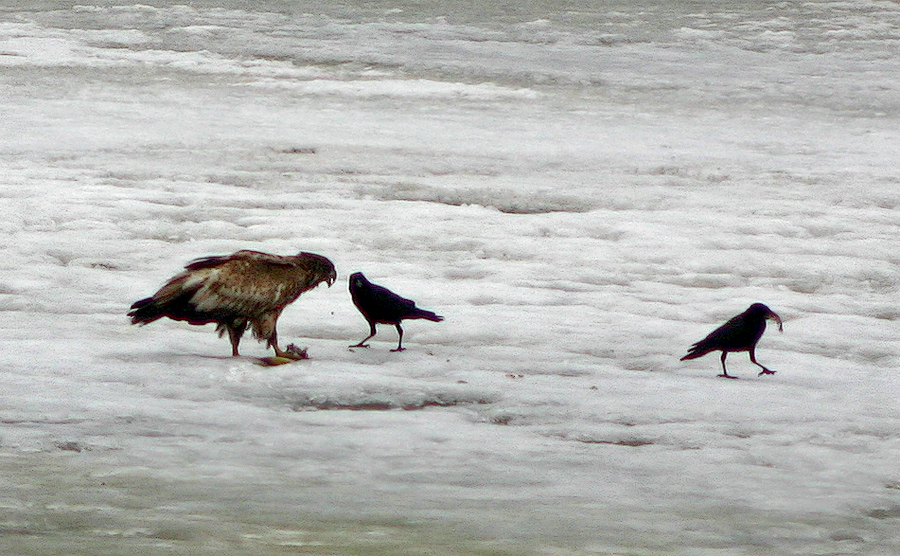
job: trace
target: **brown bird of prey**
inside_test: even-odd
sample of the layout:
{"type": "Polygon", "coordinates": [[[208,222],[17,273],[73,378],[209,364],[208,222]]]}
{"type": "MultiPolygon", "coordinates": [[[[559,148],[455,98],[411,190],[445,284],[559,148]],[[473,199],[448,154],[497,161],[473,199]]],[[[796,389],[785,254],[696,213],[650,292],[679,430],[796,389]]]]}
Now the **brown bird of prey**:
{"type": "Polygon", "coordinates": [[[267,342],[267,347],[273,347],[277,357],[297,359],[299,355],[291,350],[283,350],[278,346],[276,324],[283,309],[305,292],[325,281],[330,287],[337,278],[332,261],[320,255],[302,252],[294,256],[282,256],[247,250],[243,250],[227,256],[215,256],[198,259],[187,265],[184,271],[170,279],[162,288],[151,297],[135,302],[128,314],[133,324],[147,324],[164,317],[199,325],[215,323],[220,337],[227,331],[231,343],[233,356],[239,356],[238,347],[243,334],[250,326],[256,339],[267,342]]]}
{"type": "Polygon", "coordinates": [[[403,351],[402,344],[403,330],[399,322],[405,319],[424,319],[436,322],[442,321],[443,317],[437,315],[433,312],[417,308],[415,302],[400,296],[381,286],[371,283],[362,273],[358,272],[351,275],[349,279],[349,288],[353,302],[370,325],[370,335],[360,342],[349,347],[370,347],[365,342],[376,335],[376,323],[393,324],[398,331],[399,339],[397,348],[390,351],[403,351]]]}
{"type": "Polygon", "coordinates": [[[758,376],[775,373],[756,361],[755,354],[755,347],[765,330],[767,319],[773,319],[778,325],[779,331],[783,331],[783,325],[780,317],[765,305],[761,303],[754,303],[744,312],[732,318],[690,348],[688,354],[681,358],[682,361],[701,357],[713,351],[722,350],[721,360],[723,371],[718,377],[731,378],[738,378],[727,373],[725,362],[728,352],[735,352],[748,351],[751,362],[762,368],[758,376]]]}

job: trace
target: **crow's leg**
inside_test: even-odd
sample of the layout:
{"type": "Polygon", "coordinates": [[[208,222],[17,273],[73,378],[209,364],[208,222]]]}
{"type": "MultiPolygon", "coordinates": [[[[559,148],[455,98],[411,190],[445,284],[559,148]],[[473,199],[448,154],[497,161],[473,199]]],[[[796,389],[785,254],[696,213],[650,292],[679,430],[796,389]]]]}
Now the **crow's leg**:
{"type": "Polygon", "coordinates": [[[723,350],[721,357],[721,362],[723,370],[723,374],[718,375],[718,377],[733,379],[738,379],[738,377],[734,376],[728,374],[725,362],[727,356],[727,352],[723,350]]]}
{"type": "Polygon", "coordinates": [[[765,374],[769,375],[770,374],[775,374],[775,371],[770,370],[756,361],[755,354],[755,349],[749,349],[750,361],[762,368],[762,371],[757,376],[761,376],[765,374]]]}
{"type": "Polygon", "coordinates": [[[406,350],[402,346],[403,331],[401,327],[399,321],[395,326],[398,332],[399,336],[398,347],[390,351],[394,352],[398,352],[406,350]]]}
{"type": "Polygon", "coordinates": [[[370,323],[370,334],[363,340],[357,344],[349,346],[350,348],[354,348],[358,347],[363,348],[369,348],[369,344],[364,343],[376,335],[376,324],[373,322],[370,323]]]}

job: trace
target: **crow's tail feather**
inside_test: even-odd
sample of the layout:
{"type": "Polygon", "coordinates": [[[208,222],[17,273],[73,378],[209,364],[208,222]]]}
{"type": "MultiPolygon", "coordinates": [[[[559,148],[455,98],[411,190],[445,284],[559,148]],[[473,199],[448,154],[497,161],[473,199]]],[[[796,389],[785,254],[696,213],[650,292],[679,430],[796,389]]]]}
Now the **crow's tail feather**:
{"type": "Polygon", "coordinates": [[[435,322],[440,322],[444,320],[444,317],[436,314],[434,312],[421,309],[417,309],[414,313],[405,318],[414,319],[424,319],[429,320],[435,322]]]}
{"type": "Polygon", "coordinates": [[[680,359],[682,361],[699,358],[713,350],[701,343],[698,343],[689,348],[688,353],[680,359]]]}

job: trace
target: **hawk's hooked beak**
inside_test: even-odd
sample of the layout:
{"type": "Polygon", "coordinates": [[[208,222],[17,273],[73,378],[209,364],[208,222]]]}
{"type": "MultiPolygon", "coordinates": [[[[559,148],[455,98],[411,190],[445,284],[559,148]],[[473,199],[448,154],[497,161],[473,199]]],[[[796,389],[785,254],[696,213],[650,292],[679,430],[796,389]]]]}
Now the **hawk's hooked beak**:
{"type": "Polygon", "coordinates": [[[332,271],[332,273],[326,278],[326,282],[329,288],[330,287],[331,287],[336,280],[337,276],[336,272],[332,271]]]}
{"type": "Polygon", "coordinates": [[[771,319],[775,321],[778,325],[778,328],[779,332],[783,332],[783,325],[782,320],[779,315],[774,312],[770,310],[766,317],[771,319]]]}

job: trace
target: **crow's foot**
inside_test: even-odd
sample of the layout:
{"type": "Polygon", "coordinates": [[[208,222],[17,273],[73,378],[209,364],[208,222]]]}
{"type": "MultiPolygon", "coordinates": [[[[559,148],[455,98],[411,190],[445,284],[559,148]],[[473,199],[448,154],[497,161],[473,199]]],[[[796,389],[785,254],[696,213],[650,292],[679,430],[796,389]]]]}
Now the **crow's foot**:
{"type": "Polygon", "coordinates": [[[738,379],[739,377],[734,376],[727,374],[720,374],[716,376],[730,379],[738,379]]]}
{"type": "Polygon", "coordinates": [[[775,371],[772,371],[768,369],[763,369],[758,375],[758,376],[767,375],[772,375],[776,373],[775,371]]]}

